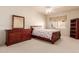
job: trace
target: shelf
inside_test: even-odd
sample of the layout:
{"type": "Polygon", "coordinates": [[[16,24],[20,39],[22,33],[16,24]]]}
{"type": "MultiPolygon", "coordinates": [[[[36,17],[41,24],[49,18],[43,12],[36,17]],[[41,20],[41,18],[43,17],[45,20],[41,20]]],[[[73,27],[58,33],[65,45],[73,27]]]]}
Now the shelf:
{"type": "Polygon", "coordinates": [[[76,24],[76,22],[71,22],[71,24],[76,24]]]}
{"type": "Polygon", "coordinates": [[[71,22],[76,22],[76,20],[71,20],[71,22]]]}
{"type": "Polygon", "coordinates": [[[75,36],[71,35],[70,36],[70,37],[75,38],[75,36]]]}
{"type": "Polygon", "coordinates": [[[71,26],[76,26],[76,24],[72,23],[71,26]]]}
{"type": "Polygon", "coordinates": [[[76,26],[71,26],[71,28],[76,28],[76,26]]]}
{"type": "Polygon", "coordinates": [[[72,32],[76,32],[76,30],[71,30],[72,32]]]}
{"type": "Polygon", "coordinates": [[[70,34],[70,36],[77,36],[74,34],[70,34]]]}
{"type": "Polygon", "coordinates": [[[71,33],[71,35],[76,35],[76,33],[71,33]]]}

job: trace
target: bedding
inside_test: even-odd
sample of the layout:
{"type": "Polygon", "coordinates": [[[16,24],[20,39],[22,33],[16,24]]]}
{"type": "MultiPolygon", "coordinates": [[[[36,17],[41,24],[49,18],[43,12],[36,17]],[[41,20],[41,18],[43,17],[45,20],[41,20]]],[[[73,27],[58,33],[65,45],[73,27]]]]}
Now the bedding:
{"type": "Polygon", "coordinates": [[[54,32],[60,31],[56,29],[34,29],[32,33],[32,35],[34,35],[47,38],[47,39],[51,40],[52,34],[54,32]]]}

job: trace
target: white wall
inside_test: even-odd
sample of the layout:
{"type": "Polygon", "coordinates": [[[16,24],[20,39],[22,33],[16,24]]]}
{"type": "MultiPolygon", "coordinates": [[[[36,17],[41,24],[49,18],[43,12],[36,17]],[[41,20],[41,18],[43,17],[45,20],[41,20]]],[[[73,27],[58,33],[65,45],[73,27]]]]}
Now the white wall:
{"type": "Polygon", "coordinates": [[[11,15],[18,15],[26,17],[25,18],[25,28],[29,28],[30,25],[38,25],[45,26],[45,21],[43,16],[35,11],[30,7],[0,7],[0,45],[3,45],[5,43],[6,37],[6,31],[5,30],[13,28],[11,27],[12,23],[11,15]]]}
{"type": "MultiPolygon", "coordinates": [[[[67,12],[63,12],[56,14],[52,15],[53,17],[56,16],[54,17],[58,16],[62,16],[67,15],[66,28],[61,30],[61,34],[65,36],[70,36],[70,20],[74,18],[79,18],[79,9],[75,10],[74,10],[67,12]]],[[[49,19],[48,18],[47,23],[47,28],[51,28],[49,27],[50,25],[49,19]]]]}

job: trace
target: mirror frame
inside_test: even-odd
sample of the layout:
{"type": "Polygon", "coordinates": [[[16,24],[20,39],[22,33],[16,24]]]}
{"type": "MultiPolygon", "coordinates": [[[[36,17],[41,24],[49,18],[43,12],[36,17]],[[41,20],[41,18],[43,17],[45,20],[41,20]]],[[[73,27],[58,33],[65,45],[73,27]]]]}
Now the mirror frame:
{"type": "Polygon", "coordinates": [[[14,26],[14,20],[17,20],[15,19],[14,18],[14,17],[23,18],[23,28],[19,28],[21,29],[24,29],[25,27],[25,17],[16,15],[12,15],[12,29],[16,29],[14,26]]]}

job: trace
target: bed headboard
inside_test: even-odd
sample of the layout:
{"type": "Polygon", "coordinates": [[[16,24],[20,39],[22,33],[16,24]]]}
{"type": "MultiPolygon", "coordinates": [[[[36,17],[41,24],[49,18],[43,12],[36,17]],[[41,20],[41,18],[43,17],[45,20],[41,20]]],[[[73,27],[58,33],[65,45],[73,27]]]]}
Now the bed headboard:
{"type": "Polygon", "coordinates": [[[31,29],[38,28],[42,28],[42,26],[30,26],[31,29]]]}

